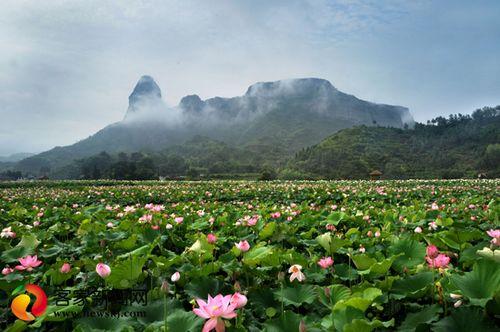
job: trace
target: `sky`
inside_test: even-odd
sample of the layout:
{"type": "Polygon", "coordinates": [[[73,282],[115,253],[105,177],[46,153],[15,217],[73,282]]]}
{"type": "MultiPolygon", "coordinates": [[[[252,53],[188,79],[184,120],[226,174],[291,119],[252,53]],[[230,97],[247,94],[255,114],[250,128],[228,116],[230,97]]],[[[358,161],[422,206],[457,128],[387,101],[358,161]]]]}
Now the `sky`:
{"type": "Polygon", "coordinates": [[[0,9],[0,155],[22,152],[40,152],[56,146],[68,145],[87,137],[109,124],[122,120],[128,106],[128,97],[140,76],[147,74],[155,78],[168,105],[176,105],[183,96],[196,93],[203,99],[217,96],[230,97],[244,94],[248,86],[255,82],[304,77],[317,77],[329,80],[337,89],[369,101],[406,106],[417,121],[423,122],[434,117],[454,113],[467,114],[480,107],[500,105],[500,1],[470,1],[448,0],[431,1],[375,0],[251,0],[176,1],[172,0],[95,0],[75,1],[3,0],[0,9]]]}

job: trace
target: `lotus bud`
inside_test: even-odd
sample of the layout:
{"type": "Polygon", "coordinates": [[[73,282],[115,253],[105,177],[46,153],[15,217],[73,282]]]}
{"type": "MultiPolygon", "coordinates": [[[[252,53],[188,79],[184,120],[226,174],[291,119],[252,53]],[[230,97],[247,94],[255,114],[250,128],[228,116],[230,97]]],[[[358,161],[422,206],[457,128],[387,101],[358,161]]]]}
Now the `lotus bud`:
{"type": "Polygon", "coordinates": [[[330,287],[325,287],[324,289],[324,293],[326,297],[330,298],[331,295],[331,291],[330,287]]]}
{"type": "Polygon", "coordinates": [[[70,272],[71,268],[70,264],[66,262],[66,263],[63,264],[60,269],[60,272],[65,274],[69,272],[70,272]]]}
{"type": "Polygon", "coordinates": [[[160,289],[163,293],[168,294],[169,290],[169,285],[167,281],[165,280],[164,280],[161,285],[160,289]]]}
{"type": "Polygon", "coordinates": [[[98,263],[96,267],[96,270],[97,274],[103,278],[104,278],[108,277],[111,273],[111,268],[107,265],[103,263],[98,263]]]}
{"type": "Polygon", "coordinates": [[[307,327],[304,321],[302,320],[301,319],[299,326],[299,332],[307,332],[307,327]]]}
{"type": "Polygon", "coordinates": [[[173,282],[177,282],[180,278],[180,274],[179,272],[175,272],[171,277],[171,281],[173,282]]]}

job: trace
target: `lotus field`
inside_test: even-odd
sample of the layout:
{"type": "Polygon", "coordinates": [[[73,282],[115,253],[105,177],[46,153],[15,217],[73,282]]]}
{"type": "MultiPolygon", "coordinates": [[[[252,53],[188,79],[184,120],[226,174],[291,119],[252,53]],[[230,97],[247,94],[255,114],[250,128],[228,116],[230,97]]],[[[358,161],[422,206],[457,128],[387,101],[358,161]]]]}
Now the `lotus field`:
{"type": "Polygon", "coordinates": [[[0,330],[19,331],[355,331],[498,331],[500,327],[500,208],[498,204],[499,180],[471,180],[425,181],[241,182],[237,181],[199,182],[50,182],[0,183],[0,270],[0,330]],[[12,312],[11,303],[27,284],[38,285],[47,295],[47,307],[36,314],[36,305],[26,307],[31,319],[21,319],[12,312]]]}

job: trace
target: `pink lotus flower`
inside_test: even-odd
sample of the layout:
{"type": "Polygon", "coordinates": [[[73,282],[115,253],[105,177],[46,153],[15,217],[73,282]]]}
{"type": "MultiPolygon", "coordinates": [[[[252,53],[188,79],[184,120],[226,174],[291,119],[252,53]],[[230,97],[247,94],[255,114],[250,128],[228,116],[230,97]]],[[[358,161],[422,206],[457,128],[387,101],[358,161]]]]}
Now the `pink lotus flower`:
{"type": "Polygon", "coordinates": [[[178,224],[181,224],[183,222],[184,218],[182,217],[177,217],[173,220],[178,224]]]}
{"type": "Polygon", "coordinates": [[[132,206],[127,206],[124,208],[124,212],[127,213],[132,213],[136,211],[136,209],[132,206]]]}
{"type": "Polygon", "coordinates": [[[2,271],[2,275],[7,275],[15,271],[14,270],[14,269],[11,268],[7,266],[3,268],[2,271]]]}
{"type": "Polygon", "coordinates": [[[492,238],[491,242],[493,245],[500,246],[500,229],[496,229],[496,230],[491,229],[486,233],[492,238]]]}
{"type": "Polygon", "coordinates": [[[381,235],[380,231],[377,230],[374,235],[376,238],[380,237],[381,235]]]}
{"type": "Polygon", "coordinates": [[[224,296],[219,294],[213,298],[208,294],[208,301],[206,302],[200,299],[195,299],[199,307],[192,310],[193,312],[200,317],[207,319],[203,327],[202,332],[208,332],[214,329],[218,332],[225,332],[225,327],[224,322],[221,318],[230,319],[234,318],[238,315],[234,312],[237,307],[237,302],[231,302],[232,296],[228,295],[224,296]]]}
{"type": "Polygon", "coordinates": [[[217,236],[215,234],[211,233],[210,232],[207,236],[207,241],[209,244],[213,244],[216,243],[217,239],[217,236]]]}
{"type": "Polygon", "coordinates": [[[332,257],[324,257],[318,261],[318,264],[321,268],[326,269],[333,265],[334,263],[334,259],[333,261],[332,257]]]}
{"type": "Polygon", "coordinates": [[[417,226],[414,230],[415,233],[422,233],[422,228],[419,226],[417,226]]]}
{"type": "Polygon", "coordinates": [[[25,270],[29,272],[30,272],[34,269],[33,268],[37,267],[42,264],[42,261],[38,260],[37,255],[32,256],[28,255],[27,257],[21,258],[18,259],[21,264],[22,265],[18,265],[14,268],[17,270],[25,270]]]}
{"type": "Polygon", "coordinates": [[[237,292],[233,294],[231,298],[231,304],[236,304],[236,309],[240,308],[245,306],[247,302],[248,301],[246,296],[237,292]]]}
{"type": "Polygon", "coordinates": [[[236,248],[243,252],[245,252],[249,250],[250,249],[250,245],[247,240],[243,240],[238,243],[235,243],[236,248]]]}
{"type": "Polygon", "coordinates": [[[433,245],[428,245],[426,249],[426,253],[429,258],[434,259],[438,256],[439,252],[438,248],[437,247],[433,245]]]}
{"type": "Polygon", "coordinates": [[[60,271],[60,272],[64,274],[69,273],[71,269],[71,265],[68,263],[66,262],[61,266],[60,271]]]}
{"type": "Polygon", "coordinates": [[[331,231],[335,231],[336,229],[335,225],[331,224],[327,224],[326,227],[327,230],[331,231]]]}
{"type": "Polygon", "coordinates": [[[301,272],[302,266],[297,264],[294,264],[289,268],[288,272],[291,273],[290,280],[290,282],[294,282],[292,281],[296,279],[300,282],[301,282],[306,279],[305,275],[301,272]]]}
{"type": "Polygon", "coordinates": [[[11,227],[6,227],[8,228],[5,228],[1,231],[0,236],[2,238],[15,238],[17,233],[13,232],[11,227]]]}
{"type": "Polygon", "coordinates": [[[436,258],[433,259],[429,257],[426,257],[426,259],[428,263],[430,268],[447,268],[450,261],[450,258],[444,254],[438,254],[436,258]]]}
{"type": "Polygon", "coordinates": [[[279,211],[277,212],[271,213],[271,218],[276,219],[281,217],[281,213],[279,211]]]}
{"type": "Polygon", "coordinates": [[[96,266],[96,271],[99,276],[103,278],[104,278],[108,277],[111,273],[111,268],[107,265],[103,263],[98,263],[96,266]]]}
{"type": "Polygon", "coordinates": [[[162,205],[153,205],[152,208],[150,208],[151,211],[156,212],[160,212],[164,210],[166,208],[162,205]]]}
{"type": "Polygon", "coordinates": [[[179,272],[174,272],[176,273],[172,274],[171,279],[172,282],[177,282],[180,278],[181,277],[179,272]]]}
{"type": "Polygon", "coordinates": [[[142,216],[138,219],[139,223],[144,223],[151,222],[153,217],[154,216],[150,214],[146,214],[142,216]]]}
{"type": "Polygon", "coordinates": [[[259,217],[258,216],[254,216],[252,217],[247,220],[247,226],[252,226],[256,225],[256,224],[258,221],[259,217]]]}

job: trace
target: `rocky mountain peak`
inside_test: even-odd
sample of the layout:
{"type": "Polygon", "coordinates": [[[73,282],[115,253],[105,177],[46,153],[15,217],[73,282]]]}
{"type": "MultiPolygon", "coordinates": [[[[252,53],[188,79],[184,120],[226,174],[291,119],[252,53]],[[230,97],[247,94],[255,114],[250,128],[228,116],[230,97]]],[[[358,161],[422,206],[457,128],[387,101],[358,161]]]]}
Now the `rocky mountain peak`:
{"type": "Polygon", "coordinates": [[[327,80],[318,78],[302,78],[298,79],[292,79],[269,82],[261,82],[251,85],[248,89],[245,95],[253,97],[274,97],[280,95],[313,95],[325,92],[336,91],[333,85],[327,80]]]}
{"type": "Polygon", "coordinates": [[[182,98],[179,104],[180,107],[185,111],[189,113],[198,113],[203,109],[204,103],[198,95],[194,94],[192,95],[188,95],[182,98]]]}
{"type": "Polygon", "coordinates": [[[135,87],[133,91],[129,97],[129,105],[133,104],[142,98],[161,98],[161,91],[159,87],[155,81],[151,76],[145,75],[140,78],[135,87]]]}
{"type": "Polygon", "coordinates": [[[129,105],[125,119],[133,113],[137,113],[142,108],[147,108],[154,105],[158,104],[161,100],[162,95],[161,90],[155,81],[151,76],[144,75],[138,81],[129,97],[129,105]]]}

